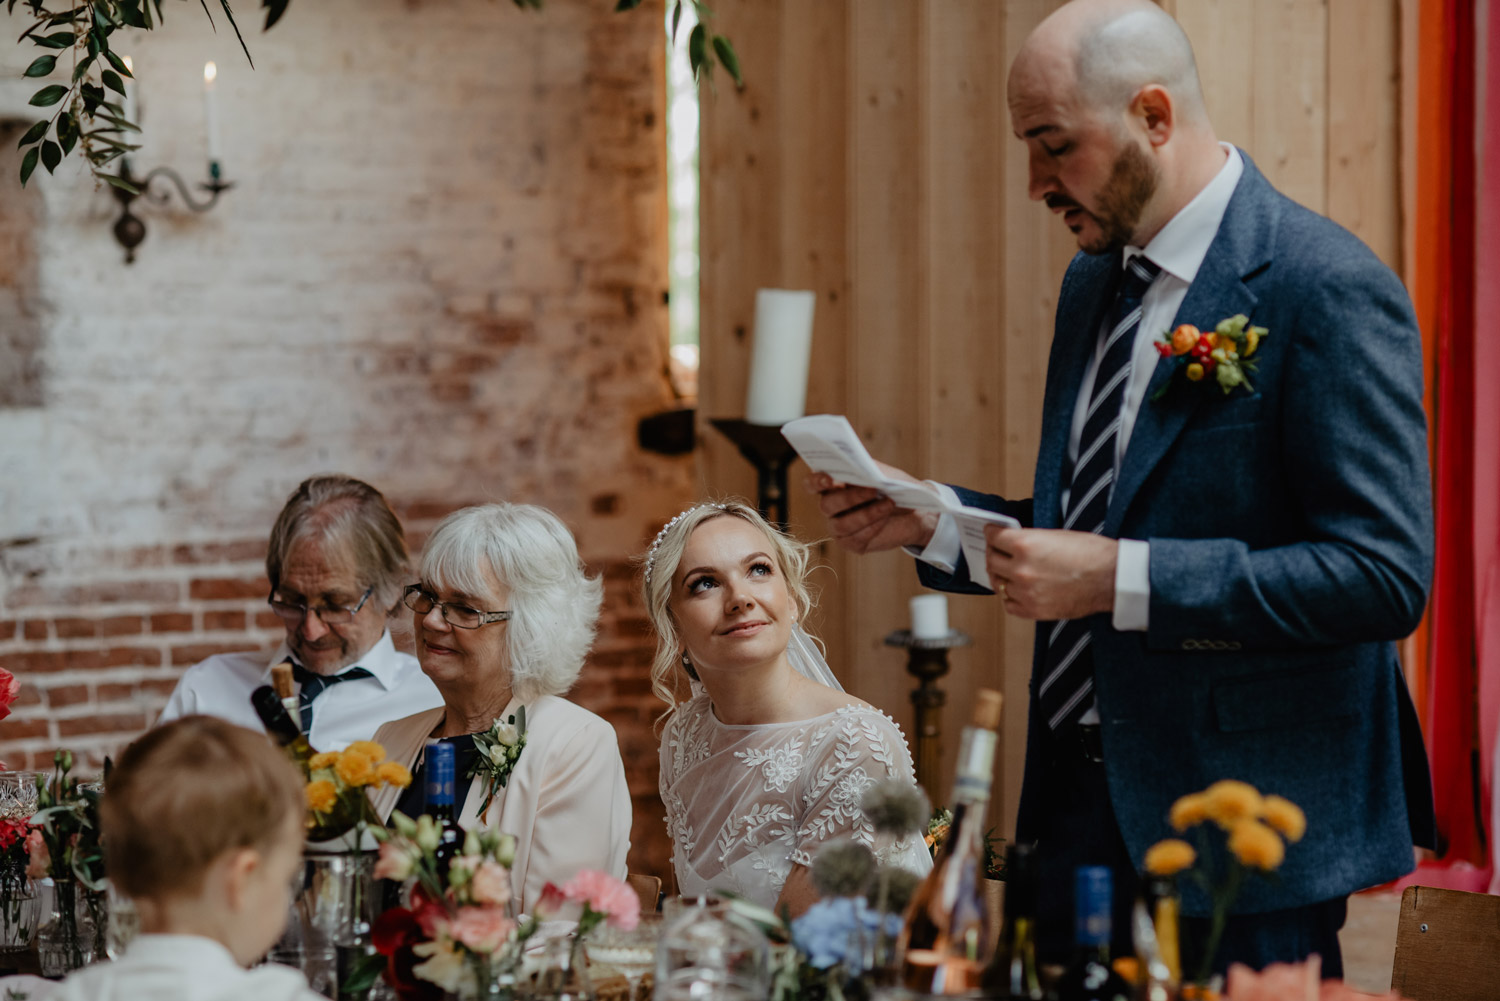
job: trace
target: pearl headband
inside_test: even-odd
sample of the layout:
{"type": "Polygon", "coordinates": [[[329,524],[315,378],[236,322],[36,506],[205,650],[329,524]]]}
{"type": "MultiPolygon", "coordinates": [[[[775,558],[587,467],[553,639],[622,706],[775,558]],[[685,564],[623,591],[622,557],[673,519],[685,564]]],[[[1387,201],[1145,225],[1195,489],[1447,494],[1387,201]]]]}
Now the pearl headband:
{"type": "Polygon", "coordinates": [[[644,565],[644,580],[646,584],[650,583],[654,564],[661,544],[666,535],[680,522],[697,511],[704,509],[713,509],[723,512],[729,512],[730,508],[727,504],[717,503],[695,505],[679,513],[666,523],[656,536],[648,551],[644,565]]]}

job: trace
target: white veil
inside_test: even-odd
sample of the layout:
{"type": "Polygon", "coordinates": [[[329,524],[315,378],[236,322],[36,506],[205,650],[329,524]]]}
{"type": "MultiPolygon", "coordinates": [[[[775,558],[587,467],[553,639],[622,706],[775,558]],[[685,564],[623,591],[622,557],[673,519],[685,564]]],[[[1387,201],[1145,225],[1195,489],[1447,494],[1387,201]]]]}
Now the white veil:
{"type": "Polygon", "coordinates": [[[830,668],[818,646],[802,627],[800,623],[793,623],[787,649],[788,660],[793,668],[807,678],[840,692],[845,691],[830,668]]]}

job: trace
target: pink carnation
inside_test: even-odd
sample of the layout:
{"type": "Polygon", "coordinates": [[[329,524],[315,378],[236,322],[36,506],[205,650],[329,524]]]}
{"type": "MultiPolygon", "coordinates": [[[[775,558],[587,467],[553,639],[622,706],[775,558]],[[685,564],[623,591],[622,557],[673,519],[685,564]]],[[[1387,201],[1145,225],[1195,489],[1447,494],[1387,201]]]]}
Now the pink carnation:
{"type": "Polygon", "coordinates": [[[640,900],[636,893],[624,881],[600,871],[582,870],[563,886],[563,892],[567,899],[583,903],[594,911],[604,915],[611,925],[626,931],[634,929],[639,922],[640,910],[640,900]]]}
{"type": "Polygon", "coordinates": [[[3,719],[10,714],[10,706],[15,702],[18,695],[20,684],[18,679],[10,672],[0,667],[0,719],[3,719]]]}
{"type": "Polygon", "coordinates": [[[47,877],[51,863],[50,854],[40,828],[33,828],[26,838],[26,849],[28,854],[27,877],[34,879],[47,877]]]}
{"type": "Polygon", "coordinates": [[[493,861],[486,860],[475,869],[472,876],[470,887],[474,900],[480,904],[503,906],[510,902],[512,894],[511,880],[508,870],[493,861]]]}
{"type": "Polygon", "coordinates": [[[386,879],[402,882],[410,876],[413,869],[413,861],[409,852],[392,841],[386,841],[379,846],[379,857],[373,871],[374,879],[386,879]]]}
{"type": "Polygon", "coordinates": [[[449,924],[447,931],[453,939],[473,951],[492,954],[505,943],[516,926],[514,921],[506,917],[499,907],[462,907],[449,924]]]}

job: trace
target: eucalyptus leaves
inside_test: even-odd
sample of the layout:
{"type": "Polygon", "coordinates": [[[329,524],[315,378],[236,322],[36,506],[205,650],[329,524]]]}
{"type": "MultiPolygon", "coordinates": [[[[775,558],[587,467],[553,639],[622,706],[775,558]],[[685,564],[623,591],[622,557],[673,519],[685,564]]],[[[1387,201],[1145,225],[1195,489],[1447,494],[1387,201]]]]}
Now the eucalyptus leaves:
{"type": "MultiPolygon", "coordinates": [[[[140,147],[127,140],[141,129],[127,118],[124,108],[125,80],[133,77],[129,65],[111,46],[111,36],[123,27],[154,31],[163,21],[163,0],[0,0],[13,15],[18,7],[35,22],[19,36],[41,50],[24,72],[26,78],[51,78],[64,69],[68,82],[48,82],[31,97],[29,104],[40,109],[54,109],[30,126],[17,145],[25,151],[19,173],[23,187],[40,164],[51,174],[65,157],[80,147],[96,179],[135,193],[139,188],[108,168],[114,161],[140,147]]],[[[684,7],[691,3],[699,20],[687,39],[689,63],[697,80],[710,75],[717,63],[739,84],[743,85],[737,57],[730,40],[707,29],[711,11],[698,0],[670,0],[673,43],[684,7]]],[[[286,14],[292,0],[261,0],[268,30],[286,14]]],[[[252,66],[253,62],[228,0],[216,0],[252,66]]],[[[511,0],[518,9],[541,9],[545,0],[511,0]]],[[[616,0],[615,11],[630,11],[642,5],[642,0],[616,0]]],[[[212,22],[211,0],[197,0],[212,22]]]]}

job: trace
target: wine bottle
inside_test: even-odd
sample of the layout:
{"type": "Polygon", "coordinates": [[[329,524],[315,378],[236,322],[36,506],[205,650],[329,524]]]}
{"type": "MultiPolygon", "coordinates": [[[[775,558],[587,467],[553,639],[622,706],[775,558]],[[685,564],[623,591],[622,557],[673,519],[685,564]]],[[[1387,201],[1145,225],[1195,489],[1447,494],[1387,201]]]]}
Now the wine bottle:
{"type": "Polygon", "coordinates": [[[261,685],[252,692],[251,703],[270,736],[283,748],[306,776],[309,772],[308,761],[316,753],[272,686],[261,685]]]}
{"type": "Polygon", "coordinates": [[[932,871],[917,890],[909,906],[900,946],[903,981],[912,990],[934,994],[962,994],[977,989],[994,949],[993,924],[983,884],[985,875],[983,831],[997,744],[1002,696],[998,691],[980,689],[972,725],[963,731],[951,808],[953,815],[950,838],[939,854],[932,871]]]}
{"type": "Polygon", "coordinates": [[[445,879],[451,860],[459,854],[464,840],[464,833],[458,825],[455,805],[456,755],[453,744],[439,740],[427,742],[424,755],[425,812],[438,824],[439,840],[435,853],[439,874],[445,879]]]}
{"type": "Polygon", "coordinates": [[[1038,881],[1032,845],[1011,843],[1006,849],[1006,880],[1003,909],[1004,919],[998,947],[982,978],[982,996],[1007,1001],[1042,1001],[1044,994],[1039,977],[1035,949],[1035,935],[1038,900],[1038,881]]]}
{"type": "Polygon", "coordinates": [[[1058,985],[1058,1001],[1130,1001],[1132,989],[1111,967],[1109,953],[1112,930],[1112,873],[1106,866],[1086,866],[1077,868],[1075,884],[1075,957],[1058,985]]]}

